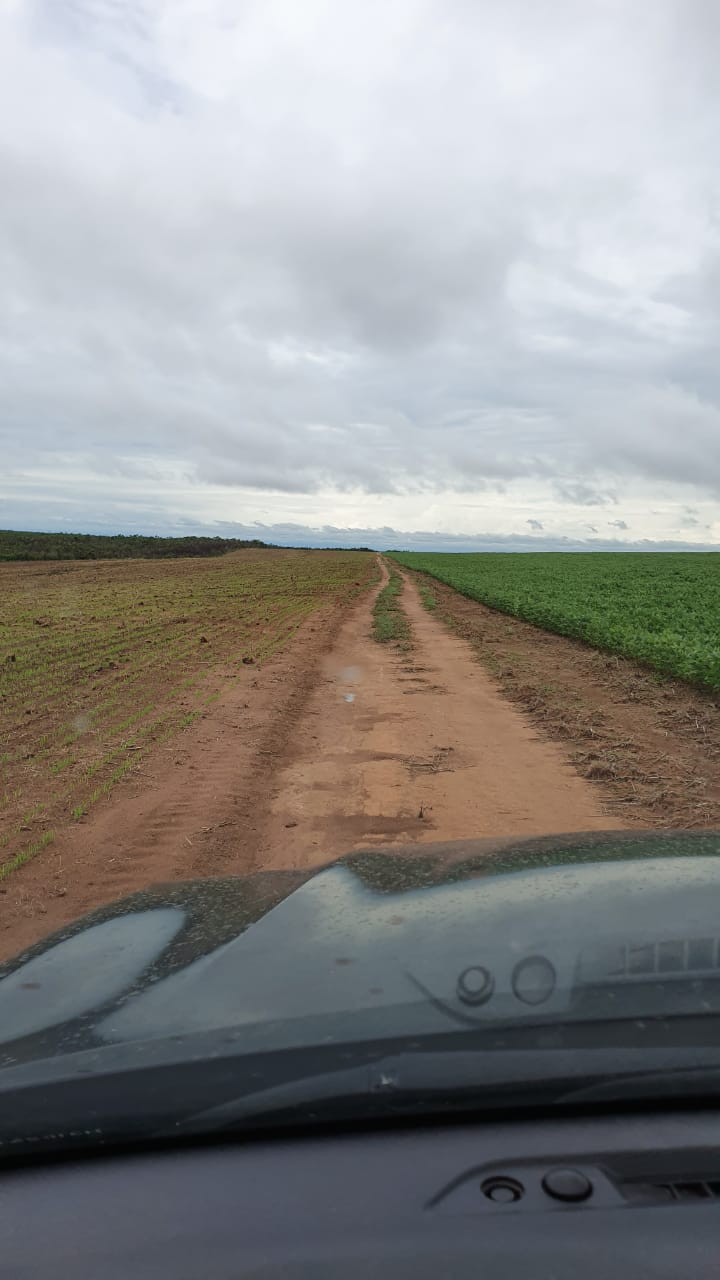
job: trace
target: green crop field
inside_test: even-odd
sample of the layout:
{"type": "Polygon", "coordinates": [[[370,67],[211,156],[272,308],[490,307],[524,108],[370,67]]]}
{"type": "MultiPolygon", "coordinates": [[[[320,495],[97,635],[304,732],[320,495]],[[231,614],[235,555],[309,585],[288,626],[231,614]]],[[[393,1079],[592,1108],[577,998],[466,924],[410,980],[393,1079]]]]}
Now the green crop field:
{"type": "Polygon", "coordinates": [[[595,646],[639,660],[660,671],[715,690],[720,689],[720,555],[713,553],[552,553],[520,554],[396,553],[393,558],[402,565],[428,574],[471,598],[555,632],[580,639],[595,646]]]}
{"type": "Polygon", "coordinates": [[[306,617],[336,601],[348,600],[366,586],[376,571],[372,557],[360,552],[267,550],[233,552],[221,558],[12,564],[0,565],[0,879],[52,842],[58,825],[79,820],[154,748],[188,727],[235,680],[243,680],[290,640],[306,617]]]}

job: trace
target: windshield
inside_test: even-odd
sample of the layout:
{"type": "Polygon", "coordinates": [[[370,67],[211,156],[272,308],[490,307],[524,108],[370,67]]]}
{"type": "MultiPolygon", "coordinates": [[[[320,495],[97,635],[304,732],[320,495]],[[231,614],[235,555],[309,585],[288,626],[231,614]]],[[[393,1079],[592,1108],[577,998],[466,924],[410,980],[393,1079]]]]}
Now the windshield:
{"type": "Polygon", "coordinates": [[[429,1],[168,5],[155,0],[12,0],[0,14],[0,262],[0,434],[0,1099],[0,1152],[65,1144],[69,1132],[100,1141],[243,1123],[326,1104],[334,1122],[396,1106],[424,1115],[456,1104],[477,1113],[633,1089],[714,1088],[719,943],[715,930],[720,792],[719,397],[714,340],[717,248],[715,24],[706,7],[667,0],[631,6],[429,1]]]}

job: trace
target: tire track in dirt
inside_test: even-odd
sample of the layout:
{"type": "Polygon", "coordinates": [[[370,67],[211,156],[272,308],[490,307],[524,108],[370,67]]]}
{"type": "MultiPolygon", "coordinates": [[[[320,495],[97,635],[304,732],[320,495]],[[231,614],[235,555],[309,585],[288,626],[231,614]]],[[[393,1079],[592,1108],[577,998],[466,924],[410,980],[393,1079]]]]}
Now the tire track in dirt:
{"type": "Polygon", "coordinates": [[[347,620],[322,664],[320,677],[271,789],[268,818],[259,839],[258,866],[297,868],[321,863],[351,849],[455,839],[615,829],[626,825],[611,813],[604,790],[581,780],[558,745],[541,738],[522,713],[505,700],[477,662],[466,642],[453,635],[423,608],[415,585],[404,575],[403,605],[413,630],[413,650],[407,654],[371,639],[371,601],[363,601],[356,616],[347,620]]]}

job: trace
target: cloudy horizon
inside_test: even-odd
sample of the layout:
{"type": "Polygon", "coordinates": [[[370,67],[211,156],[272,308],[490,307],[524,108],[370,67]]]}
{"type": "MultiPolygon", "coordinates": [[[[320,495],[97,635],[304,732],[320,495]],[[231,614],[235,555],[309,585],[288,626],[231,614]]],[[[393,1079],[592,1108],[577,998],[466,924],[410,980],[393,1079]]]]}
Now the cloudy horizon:
{"type": "Polygon", "coordinates": [[[720,544],[720,173],[720,96],[716,82],[720,8],[710,0],[587,1],[342,0],[5,0],[0,7],[0,250],[4,269],[0,321],[0,527],[108,532],[218,532],[224,528],[295,530],[305,543],[323,534],[370,542],[400,533],[402,545],[534,549],[706,548],[720,544]]]}

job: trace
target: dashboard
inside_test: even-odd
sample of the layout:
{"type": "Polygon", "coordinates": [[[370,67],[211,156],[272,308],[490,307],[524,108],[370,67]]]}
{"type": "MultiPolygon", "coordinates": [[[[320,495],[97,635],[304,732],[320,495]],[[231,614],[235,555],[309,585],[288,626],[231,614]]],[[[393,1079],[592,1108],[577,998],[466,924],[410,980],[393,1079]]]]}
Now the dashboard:
{"type": "Polygon", "coordinates": [[[480,1277],[484,1280],[591,1280],[595,1277],[717,1277],[720,1254],[720,1113],[700,1111],[608,1115],[266,1138],[8,1167],[0,1174],[0,1280],[97,1280],[197,1280],[264,1277],[416,1280],[480,1277]]]}

